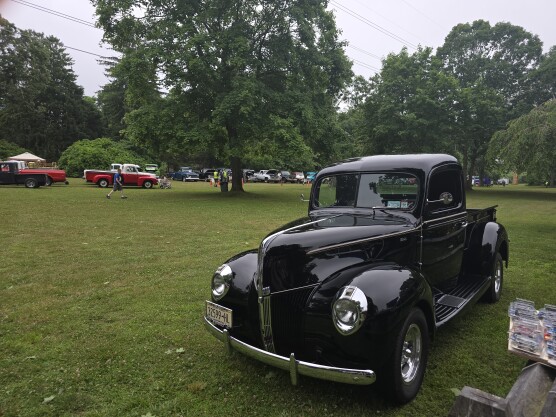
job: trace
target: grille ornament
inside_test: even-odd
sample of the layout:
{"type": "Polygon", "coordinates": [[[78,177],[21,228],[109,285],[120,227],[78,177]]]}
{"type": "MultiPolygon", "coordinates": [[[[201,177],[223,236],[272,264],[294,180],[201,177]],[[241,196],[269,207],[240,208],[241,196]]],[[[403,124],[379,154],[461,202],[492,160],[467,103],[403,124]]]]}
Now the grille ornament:
{"type": "Polygon", "coordinates": [[[268,352],[275,353],[275,349],[274,344],[272,330],[271,309],[270,304],[270,287],[263,287],[263,270],[265,247],[264,247],[266,240],[261,243],[259,248],[258,259],[258,268],[256,280],[259,304],[259,315],[261,331],[261,336],[264,347],[268,352]]]}

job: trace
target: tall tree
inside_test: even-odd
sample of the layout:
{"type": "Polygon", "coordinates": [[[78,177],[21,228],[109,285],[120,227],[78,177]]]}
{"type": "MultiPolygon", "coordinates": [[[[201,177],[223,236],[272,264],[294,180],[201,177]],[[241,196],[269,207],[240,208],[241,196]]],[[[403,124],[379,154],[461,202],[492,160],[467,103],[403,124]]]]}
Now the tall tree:
{"type": "Polygon", "coordinates": [[[327,0],[292,2],[280,0],[221,0],[189,1],[170,0],[163,2],[152,0],[93,0],[105,38],[117,50],[124,52],[134,50],[143,57],[143,64],[155,69],[162,86],[173,94],[178,102],[183,105],[186,134],[181,135],[181,147],[186,148],[203,144],[231,162],[233,173],[232,191],[242,190],[241,176],[242,157],[264,140],[280,143],[285,137],[274,133],[278,130],[287,132],[288,144],[304,150],[306,144],[322,153],[334,150],[335,108],[340,92],[351,76],[350,64],[345,55],[332,14],[326,10],[327,0]]]}
{"type": "Polygon", "coordinates": [[[556,100],[552,100],[520,117],[509,122],[506,129],[498,132],[494,135],[489,148],[489,156],[498,160],[504,167],[515,172],[526,172],[538,178],[548,180],[552,188],[556,182],[556,100]]]}
{"type": "Polygon", "coordinates": [[[472,189],[472,176],[478,173],[481,183],[486,174],[489,160],[485,156],[493,133],[502,128],[506,119],[506,110],[504,104],[504,99],[497,91],[487,87],[480,80],[475,86],[459,89],[458,99],[454,104],[454,137],[455,152],[461,159],[462,165],[468,179],[466,185],[467,189],[472,189]]]}
{"type": "Polygon", "coordinates": [[[522,114],[530,110],[533,104],[524,100],[530,87],[528,83],[529,73],[538,66],[542,55],[542,43],[538,37],[528,32],[521,27],[505,22],[499,22],[492,27],[488,21],[478,20],[471,24],[467,23],[456,25],[447,36],[443,44],[437,51],[437,56],[442,60],[447,71],[459,80],[462,87],[467,88],[474,87],[480,81],[486,87],[498,92],[505,100],[507,108],[512,112],[509,117],[522,114]]]}
{"type": "Polygon", "coordinates": [[[443,72],[441,62],[431,54],[431,48],[420,49],[410,56],[405,48],[398,54],[391,54],[384,60],[381,73],[371,79],[372,90],[366,102],[366,118],[368,130],[368,138],[364,146],[368,153],[395,153],[434,152],[451,150],[451,138],[454,119],[453,112],[454,104],[457,100],[458,84],[456,80],[443,72]]]}
{"type": "MultiPolygon", "coordinates": [[[[499,129],[509,120],[530,110],[535,102],[532,93],[531,71],[537,67],[542,55],[542,43],[539,38],[520,27],[504,22],[491,26],[489,22],[482,20],[455,26],[447,36],[444,43],[437,51],[437,55],[443,62],[445,70],[459,81],[462,94],[457,106],[458,143],[465,159],[468,178],[479,173],[482,180],[488,161],[483,156],[493,133],[499,129]]],[[[471,188],[470,181],[466,187],[471,188]]]]}
{"type": "Polygon", "coordinates": [[[535,103],[540,104],[552,99],[556,99],[556,46],[552,46],[549,51],[543,56],[539,65],[531,74],[531,78],[536,88],[533,91],[534,97],[537,101],[535,103]]]}
{"type": "Polygon", "coordinates": [[[83,89],[76,84],[76,78],[71,67],[72,63],[71,59],[58,39],[28,30],[19,30],[11,23],[0,17],[0,136],[34,152],[48,159],[57,159],[63,150],[73,142],[83,137],[98,136],[102,130],[100,114],[93,101],[84,99],[83,89]]]}

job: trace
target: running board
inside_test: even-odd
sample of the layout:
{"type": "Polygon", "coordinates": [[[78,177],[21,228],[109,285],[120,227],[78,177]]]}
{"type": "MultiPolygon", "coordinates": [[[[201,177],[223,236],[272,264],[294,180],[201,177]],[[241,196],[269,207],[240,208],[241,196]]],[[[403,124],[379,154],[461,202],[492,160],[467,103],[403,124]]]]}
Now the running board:
{"type": "Polygon", "coordinates": [[[463,277],[460,283],[454,288],[448,292],[443,292],[437,289],[433,289],[435,308],[436,327],[440,327],[454,317],[463,310],[466,305],[477,300],[483,294],[485,290],[490,284],[490,277],[475,276],[463,277]]]}

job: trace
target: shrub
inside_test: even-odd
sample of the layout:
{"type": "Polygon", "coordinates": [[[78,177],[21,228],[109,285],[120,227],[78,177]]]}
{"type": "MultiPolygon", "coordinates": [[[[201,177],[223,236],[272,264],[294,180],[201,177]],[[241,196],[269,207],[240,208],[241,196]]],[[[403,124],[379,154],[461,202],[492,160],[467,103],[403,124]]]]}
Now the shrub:
{"type": "Polygon", "coordinates": [[[84,169],[109,169],[110,164],[115,163],[133,163],[144,166],[145,161],[134,152],[126,148],[122,142],[116,142],[108,138],[100,138],[92,140],[81,140],[74,143],[65,150],[60,157],[58,163],[59,167],[66,170],[67,177],[82,177],[84,169]]]}

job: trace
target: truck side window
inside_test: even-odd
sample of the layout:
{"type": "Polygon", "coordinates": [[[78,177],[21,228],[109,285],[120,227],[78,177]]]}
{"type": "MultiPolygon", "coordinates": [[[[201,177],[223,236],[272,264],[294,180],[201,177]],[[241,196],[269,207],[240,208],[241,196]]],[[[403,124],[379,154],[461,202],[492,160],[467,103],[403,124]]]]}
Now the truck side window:
{"type": "Polygon", "coordinates": [[[453,170],[441,170],[433,173],[430,179],[429,184],[427,197],[430,213],[437,213],[456,208],[461,206],[462,202],[462,183],[459,171],[453,170]],[[451,197],[451,201],[446,203],[445,197],[451,197]]]}

